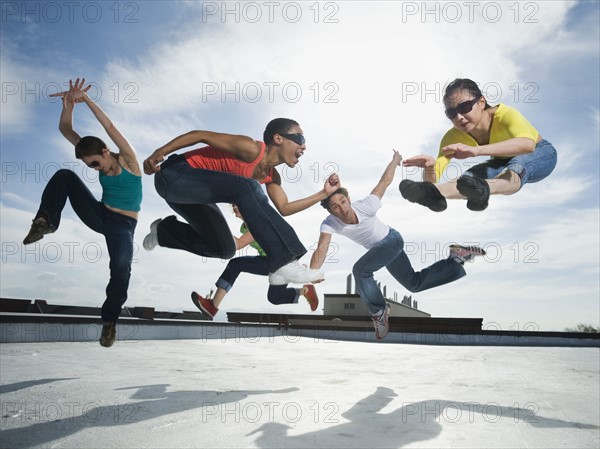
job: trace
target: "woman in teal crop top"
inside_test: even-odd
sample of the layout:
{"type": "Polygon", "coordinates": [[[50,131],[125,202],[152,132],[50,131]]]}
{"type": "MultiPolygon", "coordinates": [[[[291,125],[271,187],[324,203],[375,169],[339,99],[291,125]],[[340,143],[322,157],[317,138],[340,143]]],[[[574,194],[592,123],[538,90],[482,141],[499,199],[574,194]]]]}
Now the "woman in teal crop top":
{"type": "Polygon", "coordinates": [[[423,168],[423,183],[404,179],[400,184],[400,191],[404,198],[439,212],[447,209],[446,199],[467,199],[467,208],[474,211],[484,210],[488,205],[489,196],[495,194],[511,195],[519,191],[524,184],[537,182],[547,177],[555,168],[558,154],[552,144],[542,138],[536,129],[515,109],[503,104],[493,107],[489,105],[476,83],[469,79],[457,79],[448,85],[443,98],[446,116],[452,121],[453,127],[443,137],[437,158],[421,155],[406,159],[402,165],[423,168]],[[458,177],[443,183],[434,184],[444,178],[444,171],[452,158],[465,159],[478,156],[490,156],[489,161],[473,166],[458,177]]]}
{"type": "Polygon", "coordinates": [[[100,341],[101,346],[110,347],[114,343],[116,332],[116,322],[127,297],[133,252],[133,239],[142,197],[141,168],[134,149],[99,106],[94,103],[86,93],[92,85],[84,88],[85,80],[77,79],[74,84],[70,81],[70,90],[52,95],[62,97],[62,111],[58,129],[75,147],[75,156],[91,168],[99,172],[100,182],[103,188],[102,201],[98,201],[78,176],[72,170],[64,169],[57,171],[49,181],[43,192],[40,207],[34,219],[30,231],[22,243],[30,244],[57,230],[60,224],[61,214],[68,198],[76,214],[90,229],[104,235],[110,259],[110,279],[106,289],[106,297],[101,310],[103,325],[100,341]],[[118,153],[111,152],[102,140],[93,136],[80,137],[73,129],[72,119],[75,103],[85,102],[118,149],[118,153]]]}

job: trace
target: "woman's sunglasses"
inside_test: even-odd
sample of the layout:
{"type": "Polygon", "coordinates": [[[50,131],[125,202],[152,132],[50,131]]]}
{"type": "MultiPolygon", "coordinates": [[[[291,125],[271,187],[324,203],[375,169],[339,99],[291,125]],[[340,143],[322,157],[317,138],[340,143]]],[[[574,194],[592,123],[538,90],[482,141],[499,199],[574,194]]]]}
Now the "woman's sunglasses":
{"type": "Polygon", "coordinates": [[[481,97],[463,102],[459,104],[455,107],[446,109],[445,112],[446,116],[450,119],[454,119],[457,115],[459,113],[462,115],[469,113],[472,109],[474,105],[478,102],[481,97]]]}
{"type": "Polygon", "coordinates": [[[289,134],[283,134],[277,133],[281,136],[296,143],[296,144],[301,145],[305,144],[305,139],[304,135],[299,133],[289,134]]]}
{"type": "Polygon", "coordinates": [[[100,162],[98,161],[92,161],[91,163],[87,164],[86,165],[90,168],[96,168],[100,166],[100,162]]]}

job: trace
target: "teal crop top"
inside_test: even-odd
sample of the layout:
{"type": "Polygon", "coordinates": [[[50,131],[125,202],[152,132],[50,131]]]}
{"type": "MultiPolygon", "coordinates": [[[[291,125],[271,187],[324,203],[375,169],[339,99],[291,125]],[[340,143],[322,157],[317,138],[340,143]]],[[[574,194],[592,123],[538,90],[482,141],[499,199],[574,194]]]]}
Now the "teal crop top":
{"type": "Polygon", "coordinates": [[[121,173],[116,176],[106,176],[101,171],[98,178],[103,189],[102,198],[102,202],[109,206],[123,210],[139,212],[142,199],[142,180],[141,176],[134,175],[121,166],[121,173]]]}

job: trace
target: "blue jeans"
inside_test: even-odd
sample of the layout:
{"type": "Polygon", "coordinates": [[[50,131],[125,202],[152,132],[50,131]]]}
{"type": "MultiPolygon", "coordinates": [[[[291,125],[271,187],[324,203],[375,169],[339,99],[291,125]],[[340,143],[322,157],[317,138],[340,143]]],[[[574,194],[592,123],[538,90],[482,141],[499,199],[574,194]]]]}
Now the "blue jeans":
{"type": "Polygon", "coordinates": [[[537,144],[534,151],[531,153],[524,154],[507,159],[499,158],[492,158],[467,170],[464,175],[478,177],[484,179],[492,179],[502,174],[508,170],[515,172],[519,175],[521,182],[520,188],[525,184],[539,182],[551,174],[557,163],[557,153],[554,147],[546,140],[542,139],[537,144]]]}
{"type": "Polygon", "coordinates": [[[106,297],[101,310],[102,321],[111,322],[117,321],[123,305],[127,299],[127,294],[131,273],[131,266],[133,254],[133,241],[137,220],[133,218],[107,209],[101,202],[97,201],[88,188],[75,173],[70,170],[62,169],[55,173],[46,186],[42,195],[41,205],[35,217],[45,216],[54,229],[59,229],[61,214],[68,198],[74,211],[84,224],[94,231],[104,235],[106,242],[110,259],[109,267],[110,271],[110,279],[106,289],[106,297]]]}
{"type": "Polygon", "coordinates": [[[266,195],[256,180],[228,173],[194,168],[180,155],[173,155],[161,165],[161,169],[155,176],[155,187],[159,195],[166,200],[170,207],[188,222],[178,222],[174,216],[166,218],[158,225],[158,241],[161,246],[184,250],[201,256],[228,259],[234,256],[236,249],[233,237],[226,221],[216,204],[220,202],[236,203],[252,235],[267,254],[267,265],[269,274],[304,255],[306,250],[289,224],[270,206],[266,195]]]}
{"type": "Polygon", "coordinates": [[[405,288],[411,292],[418,292],[454,281],[466,275],[464,268],[461,264],[450,258],[441,260],[418,272],[414,271],[408,258],[403,250],[404,242],[398,231],[391,228],[388,235],[365,253],[352,267],[358,293],[373,314],[377,313],[385,308],[386,304],[383,295],[372,274],[385,266],[390,274],[405,288]]]}
{"type": "MultiPolygon", "coordinates": [[[[227,292],[229,292],[241,272],[264,276],[268,276],[269,272],[266,257],[260,256],[243,256],[231,259],[215,285],[219,288],[223,288],[227,292]]],[[[283,304],[297,303],[298,295],[296,288],[287,288],[287,285],[270,285],[268,290],[267,297],[269,302],[276,305],[283,304]]]]}

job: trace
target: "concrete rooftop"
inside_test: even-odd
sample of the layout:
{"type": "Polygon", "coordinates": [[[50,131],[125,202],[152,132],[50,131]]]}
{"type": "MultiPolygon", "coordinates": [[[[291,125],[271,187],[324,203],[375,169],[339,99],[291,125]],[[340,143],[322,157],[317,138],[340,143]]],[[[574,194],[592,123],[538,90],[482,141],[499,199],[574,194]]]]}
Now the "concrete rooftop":
{"type": "Polygon", "coordinates": [[[592,348],[444,346],[335,341],[289,336],[278,336],[252,339],[220,339],[119,341],[110,349],[100,347],[97,342],[45,343],[5,343],[0,346],[1,447],[56,448],[130,448],[134,447],[261,448],[498,448],[551,447],[596,448],[600,446],[599,385],[600,349],[592,348]]]}

